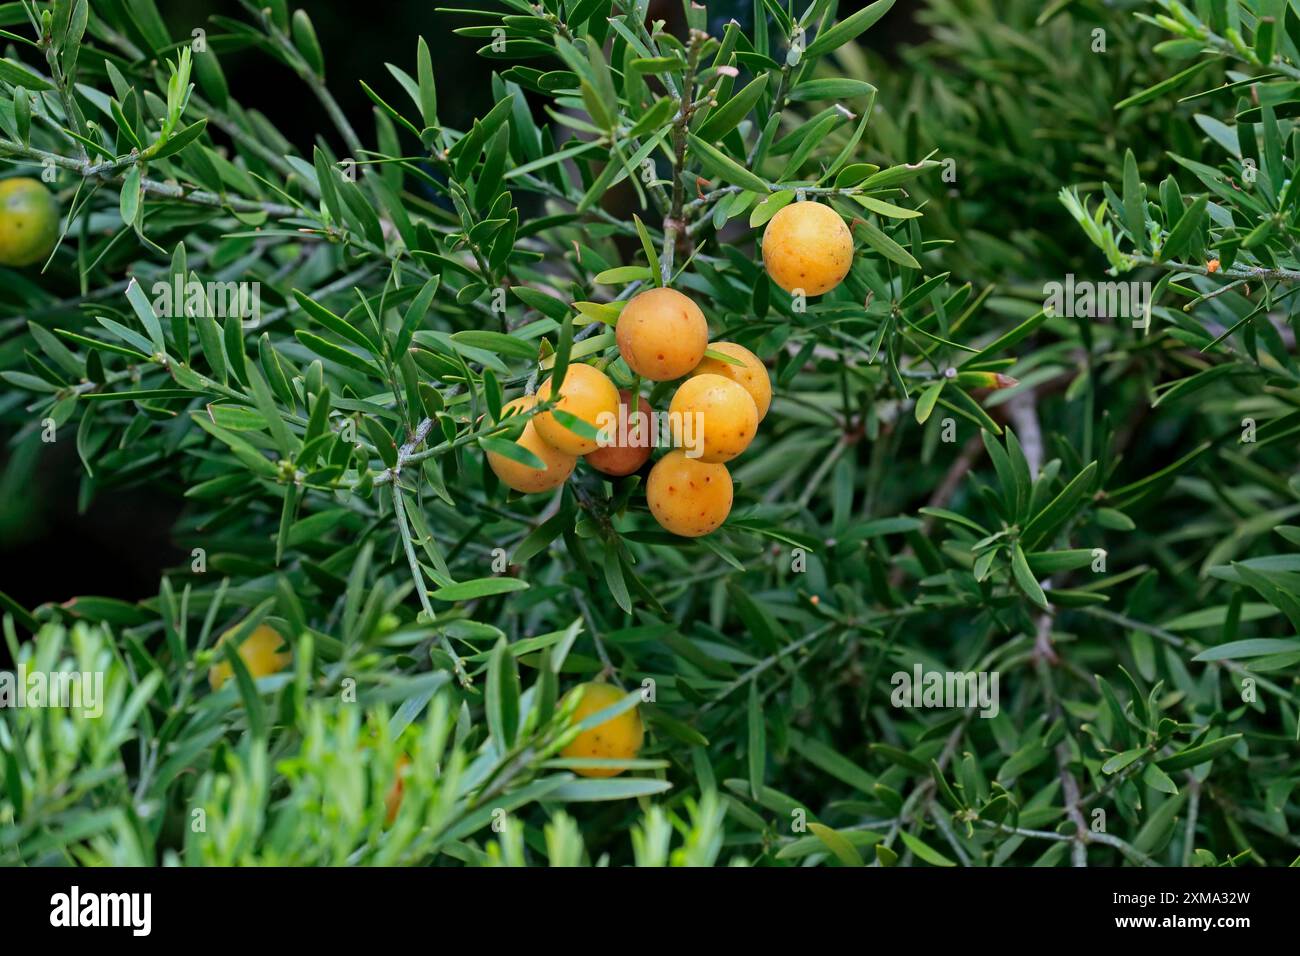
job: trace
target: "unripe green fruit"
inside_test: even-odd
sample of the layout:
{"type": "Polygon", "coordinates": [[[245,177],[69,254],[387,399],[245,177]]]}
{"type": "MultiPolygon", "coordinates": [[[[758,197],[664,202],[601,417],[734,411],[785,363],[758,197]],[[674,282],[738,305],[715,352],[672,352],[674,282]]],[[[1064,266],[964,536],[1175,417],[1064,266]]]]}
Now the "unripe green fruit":
{"type": "Polygon", "coordinates": [[[0,265],[14,267],[26,267],[46,260],[55,247],[59,234],[59,213],[54,197],[41,182],[30,178],[13,178],[0,181],[0,265]]]}

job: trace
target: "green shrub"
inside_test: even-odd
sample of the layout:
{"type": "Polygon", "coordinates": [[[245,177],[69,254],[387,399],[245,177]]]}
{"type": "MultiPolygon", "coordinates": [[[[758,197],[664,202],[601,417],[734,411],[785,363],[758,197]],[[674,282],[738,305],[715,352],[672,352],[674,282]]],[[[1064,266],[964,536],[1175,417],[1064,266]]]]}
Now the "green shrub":
{"type": "Polygon", "coordinates": [[[20,176],[51,176],[67,221],[46,267],[3,272],[6,488],[18,489],[49,442],[73,442],[83,466],[82,504],[109,488],[183,489],[185,508],[172,535],[191,560],[164,573],[156,597],[87,596],[31,609],[2,593],[5,641],[19,673],[102,673],[104,716],[63,705],[0,711],[0,863],[843,865],[1281,863],[1294,858],[1299,479],[1295,320],[1284,297],[1294,278],[1293,13],[1281,4],[1271,39],[1247,2],[1193,14],[1176,4],[1140,5],[1141,23],[1100,3],[1032,5],[933,0],[930,41],[904,53],[900,79],[854,47],[893,0],[837,17],[834,2],[756,4],[755,28],[706,29],[704,8],[684,3],[691,34],[678,38],[647,22],[641,0],[505,1],[475,15],[440,13],[494,62],[493,107],[464,131],[439,122],[439,99],[455,89],[427,43],[366,81],[374,128],[354,127],[326,86],[326,61],[305,12],[258,0],[193,43],[170,36],[152,3],[21,2],[0,74],[0,153],[20,176]],[[666,410],[672,386],[641,382],[619,357],[613,327],[626,300],[658,284],[684,291],[705,310],[712,340],[738,341],[767,362],[776,396],[751,448],[730,463],[736,501],[723,528],[700,540],[668,536],[649,515],[641,475],[609,480],[582,464],[558,493],[510,495],[485,464],[486,451],[531,463],[502,404],[583,361],[666,410]],[[756,240],[771,215],[800,196],[830,204],[851,225],[857,255],[842,286],[807,303],[767,280],[756,240]],[[243,47],[272,56],[335,123],[305,150],[230,96],[220,61],[243,47]],[[617,777],[561,752],[578,732],[636,706],[647,742],[617,777]],[[1141,313],[1044,308],[1051,281],[1114,282],[1161,277],[1141,313]],[[1240,60],[1228,79],[1277,70],[1283,77],[1218,93],[1214,64],[1139,96],[1186,65],[1145,55],[1158,27],[1177,34],[1160,52],[1195,59],[1206,45],[1240,60]],[[996,678],[990,701],[903,699],[914,673],[996,678]],[[285,639],[291,665],[255,675],[236,649],[263,624],[285,639]],[[579,722],[565,690],[596,677],[624,689],[615,707],[579,722]],[[1237,189],[1243,158],[1259,153],[1256,190],[1237,189]],[[1170,100],[1202,89],[1221,117],[1170,100]],[[1106,58],[1089,50],[1094,25],[1112,32],[1106,58]],[[626,219],[606,198],[630,191],[637,215],[626,219]],[[221,663],[233,677],[212,691],[207,671],[221,663]]]}

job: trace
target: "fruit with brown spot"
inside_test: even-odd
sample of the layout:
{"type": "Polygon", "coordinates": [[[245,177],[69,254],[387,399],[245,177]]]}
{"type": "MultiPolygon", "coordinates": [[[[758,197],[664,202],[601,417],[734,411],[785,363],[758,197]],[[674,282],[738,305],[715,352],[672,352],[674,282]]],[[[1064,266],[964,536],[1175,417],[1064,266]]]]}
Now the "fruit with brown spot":
{"type": "Polygon", "coordinates": [[[732,507],[733,495],[732,479],[725,465],[709,463],[687,457],[681,449],[675,449],[659,460],[651,471],[646,486],[647,503],[656,521],[667,531],[683,537],[699,537],[713,532],[726,520],[732,507]]]}
{"type": "MultiPolygon", "coordinates": [[[[590,729],[581,732],[560,751],[565,758],[593,758],[629,760],[636,757],[644,741],[644,730],[638,708],[634,706],[590,729]]],[[[626,696],[625,692],[610,684],[593,682],[578,685],[566,695],[565,702],[577,695],[578,701],[572,718],[575,725],[589,716],[613,706],[626,696]]],[[[622,767],[577,767],[574,772],[585,777],[612,777],[624,772],[622,767]]]]}
{"type": "Polygon", "coordinates": [[[762,253],[765,267],[772,280],[785,291],[793,293],[801,289],[806,296],[823,295],[838,286],[849,272],[853,259],[853,242],[851,233],[839,214],[829,206],[811,201],[791,203],[778,211],[767,224],[762,238],[762,253]]]}
{"type": "Polygon", "coordinates": [[[656,288],[638,294],[623,308],[616,325],[616,339],[620,353],[631,370],[644,378],[656,381],[669,381],[686,375],[702,360],[708,339],[708,326],[702,311],[687,295],[669,288],[656,288]]]}
{"type": "Polygon", "coordinates": [[[770,406],[772,395],[772,386],[766,367],[754,353],[739,344],[730,342],[714,342],[709,344],[709,350],[725,355],[742,363],[737,365],[706,355],[691,375],[714,374],[730,379],[740,385],[749,393],[755,404],[759,421],[764,418],[770,406]]]}
{"type": "Polygon", "coordinates": [[[679,387],[670,404],[670,421],[675,445],[692,451],[692,456],[709,463],[725,462],[741,454],[752,442],[757,430],[758,420],[757,407],[749,392],[735,381],[717,374],[704,373],[689,378],[679,387]]]}

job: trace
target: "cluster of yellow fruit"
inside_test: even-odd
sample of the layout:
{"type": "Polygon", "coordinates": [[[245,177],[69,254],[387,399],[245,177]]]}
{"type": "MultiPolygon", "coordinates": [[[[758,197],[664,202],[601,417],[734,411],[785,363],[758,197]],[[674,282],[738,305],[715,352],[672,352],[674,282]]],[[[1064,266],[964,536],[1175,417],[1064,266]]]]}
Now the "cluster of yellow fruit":
{"type": "Polygon", "coordinates": [[[42,262],[47,259],[54,248],[59,234],[59,214],[54,197],[42,183],[34,179],[20,177],[0,180],[0,266],[25,267],[42,262]]]}
{"type": "MultiPolygon", "coordinates": [[[[690,420],[704,423],[690,458],[680,447],[669,452],[651,469],[646,494],[653,515],[666,530],[685,536],[707,535],[725,520],[732,504],[732,481],[724,463],[746,450],[771,403],[772,389],[765,367],[752,352],[733,342],[710,342],[703,312],[687,296],[666,287],[643,292],[628,303],[616,326],[617,345],[624,360],[638,376],[658,382],[687,377],[669,404],[675,442],[687,436],[677,432],[690,420]],[[707,348],[730,358],[732,363],[704,355],[707,348]]],[[[623,477],[639,470],[650,459],[649,421],[652,410],[646,399],[637,395],[638,420],[631,417],[632,393],[618,390],[603,371],[578,363],[569,369],[555,406],[600,429],[604,413],[635,422],[633,433],[604,446],[565,427],[550,411],[533,416],[517,442],[544,462],[545,469],[534,469],[492,452],[487,455],[491,467],[504,484],[523,493],[553,490],[570,477],[579,456],[604,474],[623,477]]],[[[789,292],[820,295],[838,286],[852,264],[852,238],[842,219],[827,206],[801,201],[782,209],[769,223],[763,238],[763,262],[773,281],[789,292]]],[[[631,761],[644,743],[644,725],[636,706],[578,734],[560,751],[566,758],[631,761]]],[[[242,642],[237,652],[254,679],[280,672],[292,662],[292,652],[277,630],[261,624],[242,642]]],[[[593,681],[571,689],[565,699],[577,698],[573,724],[616,704],[625,694],[614,685],[593,681]]],[[[398,758],[393,781],[385,797],[385,822],[394,823],[404,796],[403,779],[411,762],[405,753],[398,758]]],[[[519,397],[505,407],[524,413],[552,396],[548,380],[534,396],[519,397]]],[[[218,660],[208,672],[211,687],[217,691],[233,676],[229,662],[218,660]]],[[[574,768],[584,777],[613,777],[627,769],[617,765],[574,768]]],[[[237,630],[232,629],[220,636],[218,648],[237,630]]]]}
{"type": "MultiPolygon", "coordinates": [[[[732,505],[732,479],[724,463],[741,454],[752,441],[770,405],[773,391],[765,366],[751,351],[733,342],[709,342],[707,320],[690,297],[670,288],[657,288],[640,293],[627,303],[616,324],[616,341],[623,360],[635,375],[658,383],[686,377],[670,401],[668,418],[675,447],[652,467],[646,483],[647,504],[661,527],[679,536],[698,537],[714,531],[726,520],[732,505]]],[[[554,490],[570,477],[579,455],[604,475],[625,476],[639,470],[651,456],[653,410],[644,398],[625,391],[620,391],[603,371],[577,363],[569,368],[554,406],[596,428],[613,421],[634,423],[630,432],[602,445],[565,427],[550,410],[536,414],[517,441],[544,463],[545,469],[533,468],[491,452],[487,461],[500,480],[514,490],[527,493],[554,490]]],[[[769,276],[786,291],[819,296],[836,287],[848,273],[853,258],[852,234],[831,207],[803,200],[782,208],[769,222],[763,235],[763,260],[769,276]]],[[[505,407],[522,414],[552,397],[549,379],[534,396],[519,397],[505,407]]]]}
{"type": "MultiPolygon", "coordinates": [[[[653,516],[668,530],[685,535],[702,534],[719,526],[731,507],[731,480],[724,464],[747,447],[771,402],[771,386],[764,366],[752,353],[735,343],[719,342],[706,346],[741,363],[734,364],[703,356],[708,331],[702,315],[690,298],[668,289],[656,289],[633,298],[620,317],[615,331],[621,355],[632,370],[645,378],[664,381],[690,374],[671,401],[670,412],[704,412],[703,453],[695,460],[674,449],[653,467],[646,488],[653,516]]],[[[820,296],[842,283],[852,265],[853,245],[850,230],[832,208],[813,202],[798,202],[783,208],[770,221],[763,235],[763,260],[770,278],[788,292],[820,296]]],[[[561,752],[563,757],[631,760],[638,755],[644,740],[643,722],[635,707],[577,735],[561,752]]],[[[608,447],[586,452],[588,462],[605,473],[623,476],[639,469],[649,457],[648,443],[644,449],[608,447]]],[[[603,683],[585,683],[568,692],[580,696],[573,718],[575,723],[618,702],[624,695],[617,687],[603,683]]],[[[622,773],[623,767],[575,767],[575,772],[586,777],[609,777],[622,773]]],[[[650,413],[648,402],[638,396],[640,411],[650,413]]],[[[561,478],[550,487],[558,486],[572,470],[574,458],[561,478]]],[[[631,399],[625,390],[618,399],[626,405],[631,399]]]]}
{"type": "MultiPolygon", "coordinates": [[[[630,370],[642,378],[657,382],[686,378],[671,400],[668,417],[674,444],[678,446],[654,464],[647,481],[647,499],[653,515],[666,530],[690,538],[712,532],[726,519],[732,504],[732,481],[724,464],[748,448],[771,401],[771,385],[764,365],[753,353],[736,343],[708,341],[708,323],[698,306],[687,295],[667,287],[642,292],[629,301],[616,323],[616,338],[620,353],[630,370]],[[704,355],[707,348],[731,358],[736,364],[704,355]]],[[[536,414],[517,441],[545,463],[546,470],[535,469],[490,452],[488,462],[502,482],[520,492],[548,491],[564,483],[582,455],[591,467],[609,476],[626,476],[640,469],[651,456],[653,411],[644,397],[631,393],[617,388],[606,374],[590,365],[576,364],[569,368],[554,406],[603,432],[603,442],[581,436],[564,426],[550,410],[536,414]],[[627,423],[620,434],[612,424],[627,423]]],[[[517,398],[507,406],[523,411],[552,398],[552,382],[547,380],[534,397],[517,398]]]]}

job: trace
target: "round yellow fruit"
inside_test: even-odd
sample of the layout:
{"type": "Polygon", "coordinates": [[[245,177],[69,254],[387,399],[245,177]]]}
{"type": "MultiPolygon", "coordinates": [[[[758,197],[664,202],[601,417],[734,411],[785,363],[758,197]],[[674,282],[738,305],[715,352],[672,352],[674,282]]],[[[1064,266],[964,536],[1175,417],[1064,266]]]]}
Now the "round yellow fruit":
{"type": "Polygon", "coordinates": [[[54,197],[41,182],[30,178],[13,178],[0,181],[0,266],[25,267],[46,260],[55,247],[59,233],[59,213],[54,197]]]}
{"type": "Polygon", "coordinates": [[[687,379],[678,389],[671,402],[669,419],[675,444],[691,452],[691,456],[707,463],[725,462],[742,453],[752,441],[757,431],[758,411],[754,400],[746,389],[731,379],[718,374],[704,373],[687,379]]]}
{"type": "Polygon", "coordinates": [[[634,373],[655,381],[667,381],[685,376],[699,363],[707,346],[708,336],[707,321],[698,306],[686,295],[670,288],[656,288],[637,294],[624,308],[616,323],[616,339],[621,356],[634,373]]]}
{"type": "Polygon", "coordinates": [[[664,529],[679,536],[698,537],[711,533],[725,521],[731,509],[733,498],[732,480],[725,465],[708,463],[686,457],[682,450],[676,448],[659,460],[651,471],[647,481],[646,494],[651,513],[664,529]]]}
{"type": "Polygon", "coordinates": [[[618,477],[627,476],[639,470],[650,457],[653,443],[652,408],[644,397],[638,396],[636,413],[630,409],[631,395],[629,390],[619,390],[620,401],[619,422],[609,430],[608,437],[610,442],[587,454],[584,459],[591,467],[607,475],[618,477]]]}
{"type": "Polygon", "coordinates": [[[838,286],[849,272],[853,259],[853,242],[851,233],[841,217],[830,206],[810,201],[791,203],[778,211],[766,226],[762,241],[762,251],[765,268],[774,282],[788,293],[801,289],[806,296],[821,296],[838,286]]]}
{"type": "MultiPolygon", "coordinates": [[[[545,470],[536,469],[493,452],[487,452],[488,464],[501,482],[513,490],[524,493],[534,493],[554,490],[565,482],[573,471],[576,464],[576,456],[557,449],[543,439],[537,429],[537,419],[535,416],[525,427],[516,443],[533,454],[545,464],[545,470]]],[[[522,396],[503,406],[503,417],[509,410],[516,410],[516,414],[526,414],[537,402],[536,396],[522,396]]]]}
{"type": "MultiPolygon", "coordinates": [[[[560,388],[560,397],[554,408],[573,415],[598,430],[608,422],[604,415],[617,417],[619,396],[616,386],[603,372],[589,365],[571,364],[560,388]]],[[[583,437],[562,424],[550,410],[535,416],[534,423],[542,439],[558,450],[570,455],[584,455],[599,447],[597,440],[583,437]]],[[[550,400],[552,381],[548,379],[537,392],[538,401],[550,400]]]]}
{"type": "MultiPolygon", "coordinates": [[[[280,633],[270,626],[263,624],[256,627],[238,647],[237,653],[252,677],[256,679],[279,672],[292,663],[292,654],[280,633]]],[[[209,681],[213,690],[219,690],[233,675],[233,670],[229,662],[220,660],[209,669],[209,681]]],[[[217,649],[237,631],[238,626],[223,633],[216,644],[217,649]]]]}
{"type": "Polygon", "coordinates": [[[714,374],[730,379],[743,387],[754,401],[760,422],[765,416],[771,403],[772,387],[766,367],[756,355],[741,345],[730,342],[714,342],[709,345],[709,350],[717,352],[744,363],[737,365],[706,356],[694,370],[693,375],[714,374]]]}
{"type": "MultiPolygon", "coordinates": [[[[644,728],[636,706],[582,733],[560,751],[563,757],[575,758],[633,759],[643,744],[644,728]]],[[[614,705],[625,696],[625,692],[612,685],[592,682],[579,685],[566,695],[566,700],[575,695],[580,695],[573,717],[575,725],[591,715],[614,705]]],[[[575,768],[577,774],[588,777],[612,777],[622,772],[622,767],[575,768]]]]}

